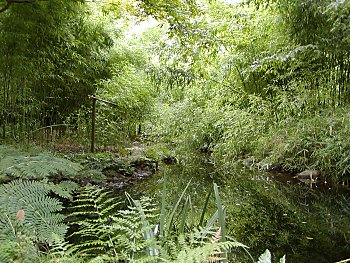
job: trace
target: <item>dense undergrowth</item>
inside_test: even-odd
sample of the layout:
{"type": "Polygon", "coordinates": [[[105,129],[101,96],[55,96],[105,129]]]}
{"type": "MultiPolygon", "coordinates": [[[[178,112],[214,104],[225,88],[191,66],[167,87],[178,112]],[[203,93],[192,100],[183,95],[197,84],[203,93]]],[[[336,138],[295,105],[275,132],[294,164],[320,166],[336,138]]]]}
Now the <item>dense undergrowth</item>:
{"type": "Polygon", "coordinates": [[[208,152],[213,164],[224,174],[228,172],[239,163],[243,163],[248,160],[254,166],[259,169],[268,169],[272,166],[280,166],[284,171],[299,172],[308,169],[320,170],[332,183],[341,183],[347,179],[350,167],[349,163],[350,145],[346,139],[349,135],[349,125],[350,119],[347,108],[341,108],[337,109],[329,108],[276,120],[273,116],[275,112],[274,104],[261,102],[261,106],[266,108],[261,112],[256,112],[256,108],[240,109],[235,106],[226,106],[220,107],[213,102],[209,102],[209,106],[201,106],[195,102],[185,101],[171,107],[165,106],[162,110],[162,116],[159,122],[164,126],[157,126],[168,140],[179,146],[180,155],[184,160],[190,158],[194,152],[208,152]]]}
{"type": "Polygon", "coordinates": [[[159,121],[157,131],[163,134],[165,139],[176,153],[180,161],[185,165],[190,165],[195,155],[204,154],[209,163],[213,165],[216,172],[216,179],[225,178],[230,178],[234,181],[236,170],[246,166],[264,171],[273,169],[294,174],[307,169],[320,170],[324,180],[328,182],[330,187],[336,187],[336,185],[344,185],[345,190],[348,186],[350,145],[346,139],[349,135],[349,119],[347,107],[335,109],[330,107],[277,119],[275,117],[276,111],[273,103],[261,103],[262,110],[257,112],[256,108],[241,109],[236,106],[229,106],[221,107],[215,104],[215,100],[203,105],[189,100],[162,108],[162,116],[159,121]]]}
{"type": "MultiPolygon", "coordinates": [[[[330,262],[349,258],[349,197],[338,188],[349,189],[350,163],[350,133],[349,96],[350,92],[349,17],[349,1],[294,0],[229,2],[225,1],[124,1],[90,2],[60,1],[17,1],[24,5],[10,4],[0,12],[1,44],[0,83],[0,119],[2,143],[39,144],[64,152],[61,142],[65,140],[75,155],[56,155],[37,149],[30,152],[2,146],[0,150],[0,193],[1,205],[0,261],[9,262],[193,262],[252,262],[251,256],[232,237],[250,247],[250,252],[255,259],[268,247],[280,258],[286,253],[291,262],[330,262]],[[148,194],[150,199],[141,198],[142,187],[136,189],[139,198],[124,197],[127,207],[119,208],[112,194],[104,189],[117,189],[112,169],[122,173],[126,182],[136,169],[114,161],[120,157],[131,158],[133,146],[151,163],[150,169],[157,170],[159,162],[176,164],[159,172],[170,172],[170,187],[159,190],[160,177],[148,194]],[[271,182],[271,170],[290,173],[287,182],[292,181],[292,176],[306,169],[317,170],[327,187],[317,190],[312,183],[306,186],[271,182]],[[114,153],[96,155],[76,154],[88,150],[93,129],[96,149],[114,153]],[[97,98],[96,115],[92,113],[92,98],[97,98]],[[75,183],[98,186],[80,188],[75,183]],[[112,172],[112,179],[101,172],[112,172]],[[213,196],[206,195],[213,189],[213,196]],[[138,144],[130,146],[137,139],[138,144]]],[[[271,262],[267,251],[258,262],[271,262]]]]}
{"type": "Polygon", "coordinates": [[[315,106],[312,98],[299,102],[289,97],[280,97],[281,101],[264,100],[253,95],[244,98],[229,93],[234,103],[223,102],[221,97],[207,98],[205,92],[197,92],[194,96],[178,102],[163,105],[155,131],[163,136],[164,140],[174,151],[181,164],[185,166],[193,167],[193,160],[199,155],[212,166],[210,178],[223,182],[225,199],[230,203],[228,210],[228,223],[232,235],[250,246],[253,252],[266,245],[279,255],[288,254],[290,262],[329,262],[348,257],[349,241],[349,208],[348,204],[349,148],[348,138],[349,134],[349,122],[348,107],[315,106]],[[289,174],[287,181],[293,182],[292,177],[297,173],[307,169],[320,170],[327,187],[319,189],[305,185],[285,185],[268,181],[271,175],[263,173],[273,169],[289,174]],[[282,102],[286,105],[278,109],[282,102]]]}
{"type": "MultiPolygon", "coordinates": [[[[2,210],[2,229],[0,237],[2,250],[0,254],[2,262],[123,262],[197,262],[202,259],[211,262],[222,262],[229,256],[231,262],[253,262],[266,247],[271,248],[277,257],[282,257],[285,253],[289,262],[330,262],[346,256],[348,249],[348,223],[349,209],[347,197],[340,194],[319,191],[301,186],[286,186],[270,181],[262,174],[256,174],[250,167],[243,170],[235,169],[230,178],[221,181],[220,194],[217,185],[211,190],[210,178],[216,178],[215,167],[202,158],[193,161],[191,165],[174,165],[163,167],[162,172],[148,183],[152,186],[140,196],[139,191],[134,192],[142,199],[133,199],[128,193],[124,198],[106,189],[104,182],[106,178],[93,181],[96,186],[78,187],[76,183],[69,181],[57,181],[67,179],[63,176],[66,168],[60,164],[75,165],[81,169],[67,178],[80,182],[88,180],[80,171],[90,172],[79,165],[58,157],[50,160],[42,154],[33,159],[34,154],[9,147],[1,147],[1,152],[9,156],[18,156],[16,165],[2,164],[1,176],[7,180],[11,175],[21,179],[1,186],[2,210]],[[163,188],[158,185],[162,175],[169,179],[163,183],[163,188]],[[243,245],[234,240],[239,240],[250,246],[248,254],[243,245]],[[223,254],[217,251],[231,252],[223,254]]],[[[100,168],[106,166],[105,162],[111,158],[111,154],[98,154],[94,157],[90,153],[89,162],[101,160],[100,168]]],[[[267,251],[258,262],[271,262],[267,251]]],[[[81,160],[86,167],[86,158],[75,156],[75,160],[81,160]]],[[[148,153],[155,155],[154,149],[148,153]]]]}

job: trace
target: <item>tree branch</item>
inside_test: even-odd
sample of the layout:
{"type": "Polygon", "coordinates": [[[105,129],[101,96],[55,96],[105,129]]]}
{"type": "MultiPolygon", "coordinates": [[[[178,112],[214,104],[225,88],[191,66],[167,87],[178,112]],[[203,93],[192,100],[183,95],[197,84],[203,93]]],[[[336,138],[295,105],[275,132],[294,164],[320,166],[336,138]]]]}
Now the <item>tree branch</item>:
{"type": "Polygon", "coordinates": [[[4,6],[0,9],[0,13],[4,12],[5,11],[10,7],[13,2],[11,1],[7,1],[6,5],[4,6]]]}
{"type": "Polygon", "coordinates": [[[11,5],[15,3],[33,3],[37,0],[7,0],[6,2],[6,6],[5,4],[1,9],[0,7],[0,13],[4,12],[5,11],[10,8],[11,5]]]}

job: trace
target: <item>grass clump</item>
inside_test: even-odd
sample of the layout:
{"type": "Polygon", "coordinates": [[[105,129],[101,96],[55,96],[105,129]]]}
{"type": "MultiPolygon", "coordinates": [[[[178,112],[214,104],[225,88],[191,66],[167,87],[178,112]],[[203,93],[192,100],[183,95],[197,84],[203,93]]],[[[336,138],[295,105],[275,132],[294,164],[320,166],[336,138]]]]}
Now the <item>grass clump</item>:
{"type": "Polygon", "coordinates": [[[342,181],[342,178],[350,174],[350,165],[349,161],[350,151],[350,144],[347,139],[350,135],[350,115],[348,109],[337,109],[336,111],[329,109],[316,114],[308,116],[304,118],[288,118],[282,121],[277,125],[271,128],[267,134],[259,138],[256,142],[256,148],[253,154],[264,163],[280,163],[286,171],[300,171],[306,169],[317,169],[321,171],[335,182],[342,181]]]}

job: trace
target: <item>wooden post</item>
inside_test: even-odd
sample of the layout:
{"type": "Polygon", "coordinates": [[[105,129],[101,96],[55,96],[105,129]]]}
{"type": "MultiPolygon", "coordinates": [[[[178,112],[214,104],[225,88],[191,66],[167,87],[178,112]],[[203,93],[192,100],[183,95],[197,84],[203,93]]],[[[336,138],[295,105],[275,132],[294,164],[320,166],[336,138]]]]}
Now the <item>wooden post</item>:
{"type": "Polygon", "coordinates": [[[92,99],[92,122],[91,139],[91,152],[94,153],[95,151],[95,130],[96,114],[96,99],[95,97],[91,97],[92,99]]]}
{"type": "Polygon", "coordinates": [[[3,110],[2,115],[2,139],[5,140],[6,138],[6,134],[5,119],[5,114],[3,110]]]}

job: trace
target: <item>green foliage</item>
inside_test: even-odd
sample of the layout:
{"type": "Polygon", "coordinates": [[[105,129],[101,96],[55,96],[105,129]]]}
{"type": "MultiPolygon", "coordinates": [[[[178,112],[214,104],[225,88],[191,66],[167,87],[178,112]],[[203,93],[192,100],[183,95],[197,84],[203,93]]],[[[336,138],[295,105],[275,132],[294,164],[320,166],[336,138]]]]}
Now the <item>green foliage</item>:
{"type": "Polygon", "coordinates": [[[50,156],[46,154],[41,154],[37,156],[27,157],[17,156],[19,157],[7,157],[1,160],[0,165],[1,173],[4,175],[8,175],[12,177],[18,178],[18,177],[26,179],[40,179],[48,177],[52,175],[56,175],[62,173],[66,176],[73,176],[77,174],[82,168],[81,166],[65,159],[56,157],[50,156]]]}
{"type": "MultiPolygon", "coordinates": [[[[212,66],[206,64],[207,74],[202,75],[203,81],[195,80],[182,92],[182,96],[177,102],[162,106],[156,132],[165,135],[167,141],[178,144],[181,159],[190,159],[194,150],[208,152],[217,169],[229,173],[232,167],[236,166],[236,162],[248,158],[259,161],[264,160],[261,164],[281,163],[288,170],[301,170],[307,168],[318,168],[334,176],[335,181],[348,173],[346,158],[348,154],[347,145],[343,138],[347,136],[346,128],[338,135],[328,133],[333,121],[331,105],[336,105],[338,100],[347,99],[343,94],[345,82],[335,84],[347,70],[345,60],[328,61],[329,54],[326,45],[320,45],[316,36],[307,42],[287,42],[287,38],[281,35],[285,24],[278,26],[278,19],[274,15],[280,12],[287,16],[290,7],[294,15],[302,16],[301,9],[310,7],[310,16],[317,18],[315,14],[321,10],[311,1],[298,1],[284,1],[293,4],[284,6],[282,11],[271,4],[269,9],[255,10],[248,7],[229,6],[227,11],[231,26],[231,33],[241,36],[233,40],[218,29],[215,33],[226,37],[222,44],[227,50],[212,58],[212,66]],[[321,114],[328,119],[323,121],[318,115],[323,108],[330,112],[321,114]],[[335,66],[337,62],[345,64],[342,72],[339,66],[335,66]],[[312,138],[313,129],[317,130],[317,138],[312,138]],[[329,68],[324,67],[325,62],[329,63],[329,68]],[[333,66],[340,71],[335,74],[333,66]],[[258,36],[262,32],[268,32],[263,36],[258,36]],[[222,67],[218,67],[216,63],[221,63],[222,67]],[[260,24],[259,15],[263,16],[260,24]],[[240,17],[238,11],[242,11],[240,17]]],[[[322,28],[322,24],[310,21],[309,29],[305,28],[304,34],[315,26],[322,28]]],[[[196,64],[192,62],[189,72],[199,70],[196,64]]],[[[338,9],[345,13],[347,7],[340,2],[338,9]]],[[[183,83],[177,84],[175,75],[172,81],[180,88],[184,87],[183,83]]],[[[177,56],[176,51],[170,49],[169,56],[177,56]]],[[[196,57],[198,63],[203,62],[204,57],[196,57]]],[[[290,18],[293,23],[299,23],[291,14],[290,18]]],[[[216,18],[216,13],[209,13],[212,19],[216,18]]],[[[177,64],[180,70],[182,64],[177,64]]]]}
{"type": "Polygon", "coordinates": [[[306,88],[315,90],[322,89],[322,96],[329,96],[331,100],[326,102],[334,105],[339,104],[347,104],[348,85],[347,74],[349,70],[348,58],[349,54],[347,48],[349,29],[344,23],[347,23],[347,15],[349,11],[349,4],[345,1],[308,1],[282,0],[278,10],[284,22],[283,27],[291,41],[297,49],[310,45],[314,46],[314,52],[304,52],[297,57],[293,64],[297,66],[294,72],[293,67],[289,70],[285,68],[285,73],[289,71],[298,74],[292,78],[297,79],[304,83],[306,88]]]}
{"type": "Polygon", "coordinates": [[[1,145],[0,148],[1,149],[0,154],[0,158],[2,159],[7,157],[8,156],[13,156],[24,155],[25,153],[19,149],[11,146],[1,145]]]}
{"type": "MultiPolygon", "coordinates": [[[[72,199],[72,192],[77,188],[77,184],[69,181],[63,181],[58,184],[49,183],[46,181],[28,181],[16,180],[0,186],[0,246],[4,252],[0,254],[1,262],[33,262],[39,258],[37,245],[40,243],[45,244],[51,243],[58,239],[63,239],[67,229],[66,225],[63,223],[65,216],[59,213],[63,208],[62,204],[53,194],[61,198],[72,199]]],[[[36,156],[32,156],[13,147],[5,146],[1,146],[1,155],[2,179],[6,179],[9,177],[40,179],[46,178],[53,174],[64,173],[72,175],[81,170],[80,166],[64,159],[55,157],[48,154],[43,154],[36,156]]]]}
{"type": "Polygon", "coordinates": [[[113,103],[110,105],[98,102],[97,109],[97,139],[99,143],[106,145],[118,141],[122,142],[129,138],[139,134],[140,130],[139,128],[148,117],[153,108],[154,98],[154,88],[147,76],[147,65],[151,56],[149,48],[156,40],[159,33],[152,28],[156,25],[155,20],[149,20],[139,25],[134,23],[121,23],[117,26],[122,32],[119,37],[115,39],[115,44],[111,50],[110,55],[110,60],[111,66],[110,70],[111,76],[107,79],[101,80],[97,86],[96,95],[113,103]]]}
{"type": "Polygon", "coordinates": [[[314,116],[306,117],[302,119],[296,118],[289,118],[280,123],[273,128],[256,142],[256,153],[261,155],[257,158],[267,158],[262,162],[267,164],[276,163],[281,163],[286,170],[299,171],[305,169],[318,169],[331,178],[334,182],[339,181],[350,172],[348,164],[349,146],[347,142],[343,139],[349,136],[348,121],[348,111],[344,109],[334,110],[325,110],[314,116]]]}
{"type": "MultiPolygon", "coordinates": [[[[270,251],[268,249],[259,257],[259,261],[256,263],[270,263],[272,262],[271,255],[270,251]]],[[[286,262],[285,257],[284,255],[279,261],[279,263],[284,263],[286,262]]]]}
{"type": "Polygon", "coordinates": [[[127,209],[116,209],[119,204],[113,198],[109,197],[110,193],[100,189],[88,188],[78,196],[72,208],[74,212],[71,215],[71,227],[74,232],[69,236],[73,243],[65,246],[66,254],[90,258],[94,260],[124,260],[128,262],[198,262],[205,259],[216,258],[220,261],[224,259],[219,251],[229,251],[233,248],[245,246],[235,241],[223,241],[221,228],[215,233],[209,232],[217,218],[213,217],[211,222],[204,228],[197,229],[194,225],[189,224],[191,215],[186,204],[181,204],[186,190],[182,192],[179,198],[167,215],[165,215],[165,203],[166,187],[163,192],[161,216],[153,201],[147,197],[136,201],[127,195],[130,204],[127,209]],[[182,218],[179,222],[178,217],[182,218]]]}
{"type": "Polygon", "coordinates": [[[199,10],[198,6],[197,6],[195,1],[191,0],[177,0],[175,1],[163,0],[155,2],[147,0],[143,0],[139,2],[141,10],[147,15],[151,15],[156,18],[165,20],[176,29],[177,26],[183,26],[186,22],[186,18],[190,18],[192,14],[196,14],[199,10]]]}
{"type": "MultiPolygon", "coordinates": [[[[335,182],[344,180],[349,175],[348,160],[348,106],[338,106],[347,104],[348,82],[348,34],[347,17],[349,5],[347,1],[282,1],[259,1],[260,7],[255,9],[250,6],[223,3],[205,2],[202,6],[205,14],[197,25],[192,19],[192,30],[198,30],[196,37],[190,34],[187,42],[182,42],[181,36],[172,36],[171,40],[166,39],[161,42],[160,62],[152,67],[153,79],[159,88],[160,99],[154,133],[162,135],[158,140],[169,144],[172,150],[176,148],[177,159],[189,169],[200,152],[204,152],[207,159],[218,173],[212,173],[212,177],[224,175],[232,183],[237,181],[237,169],[242,163],[251,167],[266,168],[279,163],[286,170],[295,172],[307,169],[318,169],[335,182]],[[205,30],[208,42],[200,42],[198,37],[205,30]]],[[[263,247],[270,247],[279,256],[290,253],[297,263],[303,261],[301,254],[307,258],[303,250],[315,251],[314,257],[323,262],[336,260],[337,253],[342,254],[346,249],[337,250],[331,243],[345,244],[346,237],[338,239],[338,234],[329,232],[330,225],[321,227],[317,224],[318,218],[305,211],[317,203],[322,206],[323,201],[312,199],[313,204],[301,193],[302,198],[294,202],[289,194],[275,190],[274,186],[258,187],[253,183],[249,184],[250,180],[264,180],[263,176],[256,178],[247,173],[240,179],[247,182],[247,187],[237,193],[247,202],[238,202],[237,207],[229,206],[227,212],[231,233],[253,247],[254,254],[263,247]]],[[[341,233],[343,223],[342,218],[337,228],[341,233]]],[[[230,196],[225,199],[232,200],[237,197],[230,196]]]]}
{"type": "Polygon", "coordinates": [[[75,199],[71,208],[70,219],[70,224],[74,231],[74,232],[70,234],[70,239],[74,240],[74,243],[70,249],[70,254],[74,253],[78,255],[89,255],[90,257],[97,256],[100,254],[113,253],[113,248],[114,244],[112,239],[112,230],[110,226],[111,222],[111,218],[114,213],[115,207],[119,205],[114,198],[107,198],[109,193],[93,187],[88,187],[80,191],[75,199]]]}
{"type": "Polygon", "coordinates": [[[56,198],[52,196],[52,192],[64,198],[71,198],[72,191],[76,189],[77,185],[72,182],[62,182],[56,185],[51,183],[41,182],[16,180],[0,186],[0,249],[0,258],[1,262],[36,262],[39,258],[38,244],[50,244],[58,240],[63,240],[67,227],[64,223],[65,216],[59,213],[63,208],[62,203],[56,198]]]}
{"type": "MultiPolygon", "coordinates": [[[[348,117],[350,60],[349,55],[349,2],[341,0],[289,0],[267,1],[255,0],[238,3],[219,1],[164,0],[160,1],[107,1],[103,5],[61,1],[36,1],[30,4],[14,5],[0,16],[0,99],[0,121],[2,138],[32,140],[37,133],[47,139],[49,133],[62,135],[68,127],[74,132],[89,135],[90,124],[88,95],[94,94],[115,104],[111,106],[98,104],[97,130],[99,142],[105,145],[137,136],[136,127],[150,119],[149,130],[157,141],[169,143],[172,152],[176,152],[178,159],[190,167],[192,161],[202,152],[217,173],[210,176],[222,176],[235,180],[233,169],[244,160],[264,167],[279,163],[286,170],[297,171],[309,168],[321,170],[323,174],[331,176],[334,182],[345,180],[349,173],[348,117]],[[135,15],[156,17],[160,25],[137,36],[133,26],[125,26],[125,21],[135,20],[135,15]],[[113,14],[113,19],[107,18],[105,14],[113,14]]],[[[62,244],[56,258],[66,261],[77,252],[76,260],[87,255],[92,261],[125,260],[129,261],[176,260],[203,260],[208,258],[216,245],[209,244],[208,230],[193,230],[199,226],[187,218],[197,218],[186,186],[172,205],[166,204],[165,196],[168,189],[164,187],[159,221],[160,235],[152,233],[159,212],[151,200],[134,200],[129,197],[130,208],[116,212],[116,202],[105,192],[88,189],[76,198],[76,212],[72,216],[79,230],[71,235],[72,240],[80,235],[84,237],[79,245],[62,244]]],[[[322,207],[316,209],[323,220],[319,225],[324,230],[317,240],[305,238],[317,225],[306,226],[294,223],[309,218],[303,214],[299,219],[300,206],[288,204],[287,196],[251,185],[251,189],[240,190],[245,207],[224,208],[216,187],[215,192],[217,211],[211,218],[212,222],[220,221],[223,241],[225,237],[224,212],[237,211],[235,219],[230,218],[236,232],[257,250],[268,245],[281,255],[294,244],[312,249],[330,247],[333,236],[326,231],[327,227],[336,232],[322,207]],[[280,228],[281,221],[291,230],[280,228]]],[[[11,149],[0,148],[0,170],[3,177],[41,178],[58,174],[73,176],[82,170],[80,166],[47,154],[30,155],[11,149]]],[[[225,250],[233,244],[218,241],[217,250],[225,250]]],[[[59,192],[65,197],[71,187],[61,185],[59,192]]],[[[267,251],[259,260],[269,262],[271,257],[267,251]]],[[[12,244],[28,244],[20,238],[12,244]]],[[[3,222],[17,222],[12,214],[12,219],[3,222]]],[[[347,210],[346,206],[339,205],[339,209],[347,210]]],[[[244,178],[249,182],[252,176],[248,175],[244,178]]],[[[201,217],[201,227],[205,220],[201,217]]]]}
{"type": "Polygon", "coordinates": [[[1,52],[0,83],[4,87],[0,92],[2,112],[1,111],[2,133],[3,139],[8,138],[22,139],[36,137],[43,127],[62,124],[66,116],[83,105],[89,104],[88,95],[94,92],[96,82],[108,75],[107,69],[108,59],[106,52],[112,44],[112,39],[100,16],[98,20],[81,1],[64,1],[46,2],[36,1],[31,4],[15,5],[0,18],[1,36],[1,52]]]}
{"type": "Polygon", "coordinates": [[[0,173],[4,180],[8,177],[14,178],[33,179],[40,179],[47,178],[54,175],[63,174],[66,176],[76,176],[78,172],[82,170],[82,166],[78,164],[63,158],[56,157],[48,153],[42,153],[38,155],[34,156],[28,156],[27,154],[23,153],[18,150],[11,147],[5,146],[0,146],[0,156],[2,157],[0,160],[0,173]]]}
{"type": "Polygon", "coordinates": [[[39,256],[37,252],[37,248],[33,245],[33,241],[30,237],[23,235],[18,235],[16,239],[10,240],[0,240],[0,261],[4,263],[19,262],[19,263],[32,262],[36,262],[39,260],[39,256]]]}
{"type": "Polygon", "coordinates": [[[66,226],[63,224],[64,216],[57,213],[63,209],[61,202],[56,198],[48,196],[51,191],[65,197],[70,197],[70,193],[77,187],[72,183],[64,183],[57,185],[42,182],[26,181],[13,181],[0,187],[1,211],[1,240],[15,240],[19,236],[24,235],[39,241],[53,242],[53,235],[57,235],[62,239],[66,231],[66,226]]]}
{"type": "Polygon", "coordinates": [[[115,73],[113,75],[112,79],[103,82],[96,93],[100,96],[107,98],[115,104],[111,106],[103,105],[99,105],[97,122],[99,128],[98,132],[100,141],[105,143],[109,140],[115,140],[118,134],[121,139],[137,134],[137,125],[141,124],[143,120],[151,110],[152,100],[152,89],[150,85],[145,79],[145,72],[140,72],[140,70],[131,65],[116,65],[115,73]]]}
{"type": "Polygon", "coordinates": [[[202,238],[205,231],[197,231],[184,235],[178,236],[178,242],[177,246],[179,250],[175,250],[172,252],[175,256],[175,260],[169,262],[224,262],[228,259],[224,255],[224,251],[229,251],[236,247],[243,247],[243,245],[237,242],[226,241],[224,242],[217,242],[221,235],[220,230],[216,233],[210,233],[214,236],[210,240],[202,238]]]}
{"type": "Polygon", "coordinates": [[[160,255],[159,251],[160,247],[154,236],[153,229],[154,223],[158,215],[154,203],[149,199],[145,198],[140,200],[132,200],[132,205],[126,210],[119,211],[113,218],[112,230],[119,234],[115,238],[117,244],[115,250],[120,251],[120,258],[125,260],[128,262],[151,262],[158,259],[160,255]]]}
{"type": "Polygon", "coordinates": [[[105,255],[99,259],[120,260],[127,260],[127,262],[141,262],[141,260],[146,260],[148,256],[157,256],[157,254],[151,254],[145,252],[149,252],[157,248],[153,248],[156,244],[154,240],[147,238],[146,233],[152,233],[149,222],[157,217],[153,206],[149,201],[145,199],[140,202],[130,199],[133,203],[128,209],[120,210],[115,209],[121,205],[113,198],[111,198],[109,193],[100,189],[88,188],[77,196],[72,208],[74,212],[70,216],[75,219],[70,223],[74,231],[69,237],[74,242],[69,246],[69,253],[97,259],[101,255],[105,255]]]}
{"type": "Polygon", "coordinates": [[[168,205],[166,201],[167,192],[166,181],[165,177],[162,195],[162,199],[161,212],[159,224],[159,237],[164,248],[170,248],[166,251],[171,258],[176,258],[175,262],[199,262],[202,260],[212,260],[220,262],[226,260],[229,252],[234,255],[232,249],[237,247],[245,249],[244,245],[235,241],[227,241],[225,233],[226,225],[225,220],[224,209],[221,202],[217,185],[214,183],[215,202],[217,210],[215,214],[209,219],[204,229],[203,226],[204,215],[208,213],[208,209],[207,204],[210,194],[208,195],[207,200],[201,212],[201,216],[198,222],[194,222],[196,218],[190,195],[184,200],[185,195],[190,183],[190,181],[181,193],[179,193],[167,214],[166,209],[168,205]],[[215,233],[211,232],[216,222],[218,223],[218,229],[215,233]]]}
{"type": "Polygon", "coordinates": [[[74,263],[87,262],[82,258],[77,255],[71,253],[73,252],[69,249],[69,245],[68,241],[63,240],[56,236],[55,237],[54,242],[50,248],[50,250],[45,253],[42,253],[40,256],[41,261],[44,262],[74,263]]]}

